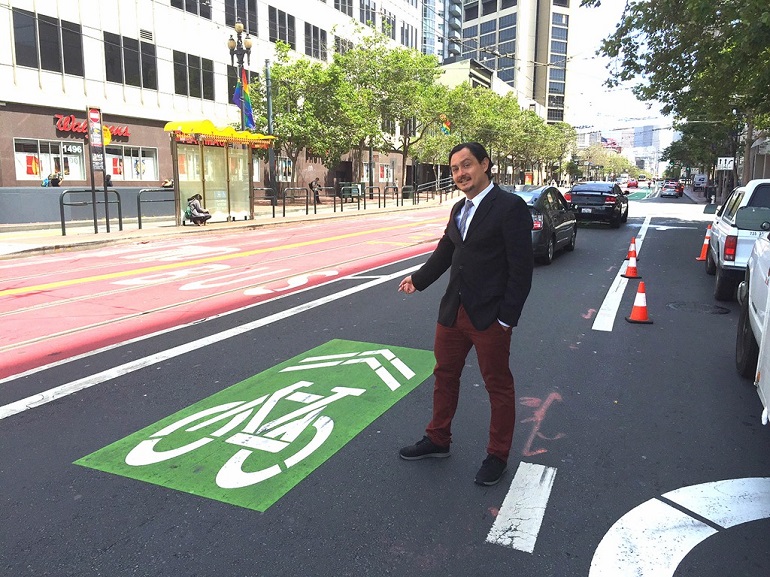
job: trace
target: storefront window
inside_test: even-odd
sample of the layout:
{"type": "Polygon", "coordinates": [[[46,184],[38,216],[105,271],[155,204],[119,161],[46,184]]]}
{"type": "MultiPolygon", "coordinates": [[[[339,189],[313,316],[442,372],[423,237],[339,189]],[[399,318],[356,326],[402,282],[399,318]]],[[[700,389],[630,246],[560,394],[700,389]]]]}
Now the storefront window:
{"type": "Polygon", "coordinates": [[[41,181],[53,172],[59,172],[63,175],[65,180],[84,181],[85,176],[84,146],[81,142],[59,141],[50,141],[30,139],[14,139],[14,152],[16,180],[41,181]]]}
{"type": "Polygon", "coordinates": [[[291,159],[284,157],[279,157],[277,160],[277,180],[283,182],[289,182],[292,180],[293,170],[293,163],[291,159]]]}
{"type": "Polygon", "coordinates": [[[379,182],[393,182],[393,177],[392,168],[390,164],[379,164],[379,182]]]}
{"type": "Polygon", "coordinates": [[[113,180],[122,180],[127,181],[134,180],[153,181],[160,180],[158,172],[157,149],[152,148],[134,147],[115,145],[107,146],[105,151],[106,157],[105,170],[112,176],[113,180]]]}
{"type": "Polygon", "coordinates": [[[260,170],[260,159],[255,155],[252,156],[253,176],[253,182],[262,182],[263,177],[260,170]]]}

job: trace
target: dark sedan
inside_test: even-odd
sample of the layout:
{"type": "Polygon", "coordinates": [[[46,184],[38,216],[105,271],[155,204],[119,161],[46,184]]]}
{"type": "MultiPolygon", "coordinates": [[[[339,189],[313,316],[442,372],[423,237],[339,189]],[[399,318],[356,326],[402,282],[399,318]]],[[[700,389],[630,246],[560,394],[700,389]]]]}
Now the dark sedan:
{"type": "Polygon", "coordinates": [[[607,221],[613,228],[617,228],[628,219],[628,200],[619,186],[615,183],[600,181],[596,182],[587,182],[577,184],[563,197],[574,206],[576,216],[579,221],[607,221]]]}
{"type": "Polygon", "coordinates": [[[534,255],[537,261],[546,264],[550,264],[556,251],[562,248],[568,251],[574,250],[576,241],[577,227],[575,215],[569,204],[555,186],[536,186],[532,185],[518,186],[500,185],[505,190],[518,195],[526,202],[530,209],[533,221],[532,240],[534,255]]]}

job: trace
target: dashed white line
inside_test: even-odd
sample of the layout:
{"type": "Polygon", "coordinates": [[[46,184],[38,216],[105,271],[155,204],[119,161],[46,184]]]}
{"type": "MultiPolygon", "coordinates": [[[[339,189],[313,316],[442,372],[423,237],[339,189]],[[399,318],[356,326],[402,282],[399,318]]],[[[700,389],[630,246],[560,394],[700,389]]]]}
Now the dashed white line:
{"type": "MultiPolygon", "coordinates": [[[[620,268],[598,312],[595,320],[592,326],[592,330],[603,331],[612,331],[614,323],[628,280],[621,275],[625,273],[628,264],[624,262],[620,268]]],[[[635,247],[637,256],[639,255],[645,236],[652,217],[648,215],[640,229],[636,237],[635,247]]]]}
{"type": "Polygon", "coordinates": [[[502,506],[486,539],[487,542],[522,551],[532,553],[539,533],[556,474],[556,469],[521,461],[502,506]]]}

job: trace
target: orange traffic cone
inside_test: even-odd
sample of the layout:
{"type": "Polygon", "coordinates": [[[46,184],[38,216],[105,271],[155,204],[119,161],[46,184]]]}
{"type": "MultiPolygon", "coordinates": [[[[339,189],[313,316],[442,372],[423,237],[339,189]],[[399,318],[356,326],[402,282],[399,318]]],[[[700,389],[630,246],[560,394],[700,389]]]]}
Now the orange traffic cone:
{"type": "Polygon", "coordinates": [[[638,261],[638,257],[636,252],[635,237],[632,237],[627,256],[626,256],[625,260],[630,260],[631,256],[633,255],[638,261]]]}
{"type": "Polygon", "coordinates": [[[645,288],[643,280],[639,285],[630,317],[626,317],[627,322],[631,323],[646,324],[652,324],[652,320],[648,319],[645,288]]]}
{"type": "Polygon", "coordinates": [[[625,271],[621,276],[625,278],[632,279],[638,279],[642,277],[638,274],[636,258],[633,254],[629,259],[629,261],[625,271]]]}
{"type": "Polygon", "coordinates": [[[710,223],[707,228],[701,251],[700,256],[696,258],[696,261],[705,261],[707,257],[707,253],[709,249],[710,231],[712,226],[710,223]]]}

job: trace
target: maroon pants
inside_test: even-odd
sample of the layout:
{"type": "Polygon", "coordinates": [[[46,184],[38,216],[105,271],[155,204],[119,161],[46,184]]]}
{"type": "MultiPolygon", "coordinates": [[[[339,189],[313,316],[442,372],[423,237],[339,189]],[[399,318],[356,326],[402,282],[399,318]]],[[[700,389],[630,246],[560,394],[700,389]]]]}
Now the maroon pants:
{"type": "Polygon", "coordinates": [[[495,322],[483,332],[474,328],[464,308],[460,306],[454,327],[437,325],[434,348],[436,363],[432,420],[426,429],[426,434],[436,445],[449,446],[451,442],[451,424],[455,414],[459,397],[460,379],[467,355],[471,347],[475,347],[482,376],[490,399],[491,414],[487,452],[507,462],[512,442],[516,414],[514,382],[509,365],[511,331],[495,322]]]}

